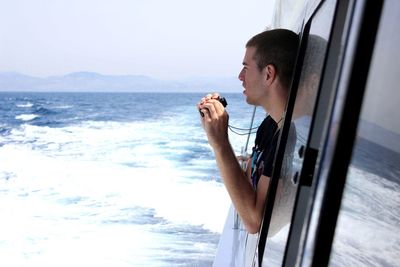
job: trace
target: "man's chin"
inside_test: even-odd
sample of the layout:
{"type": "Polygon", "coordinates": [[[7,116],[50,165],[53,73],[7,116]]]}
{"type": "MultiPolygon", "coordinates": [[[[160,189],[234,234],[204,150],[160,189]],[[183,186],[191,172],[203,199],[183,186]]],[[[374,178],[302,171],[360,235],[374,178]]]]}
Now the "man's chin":
{"type": "Polygon", "coordinates": [[[254,105],[253,101],[248,97],[250,96],[248,96],[245,94],[244,93],[246,103],[250,105],[254,105]]]}
{"type": "Polygon", "coordinates": [[[248,103],[249,99],[248,95],[246,94],[246,90],[243,90],[243,94],[245,98],[247,103],[248,103]]]}

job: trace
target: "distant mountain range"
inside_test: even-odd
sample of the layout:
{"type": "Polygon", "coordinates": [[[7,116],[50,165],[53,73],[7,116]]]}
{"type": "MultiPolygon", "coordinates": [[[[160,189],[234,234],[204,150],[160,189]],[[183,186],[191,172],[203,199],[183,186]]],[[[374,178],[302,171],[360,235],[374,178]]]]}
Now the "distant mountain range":
{"type": "Polygon", "coordinates": [[[178,81],[166,80],[161,80],[146,76],[138,75],[105,75],[93,72],[76,72],[61,76],[52,76],[43,78],[30,76],[14,72],[0,72],[0,92],[9,91],[22,91],[45,92],[140,92],[238,92],[242,92],[241,82],[235,77],[207,78],[196,78],[178,81]]]}

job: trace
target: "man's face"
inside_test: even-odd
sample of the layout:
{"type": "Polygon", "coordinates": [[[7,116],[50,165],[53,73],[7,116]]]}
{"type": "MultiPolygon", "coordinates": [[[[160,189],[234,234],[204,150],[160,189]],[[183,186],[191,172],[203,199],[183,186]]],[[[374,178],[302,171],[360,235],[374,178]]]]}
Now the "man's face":
{"type": "Polygon", "coordinates": [[[256,49],[255,47],[247,47],[243,62],[243,67],[238,77],[242,84],[245,90],[244,89],[243,93],[246,97],[246,103],[254,105],[260,105],[262,97],[265,92],[263,84],[263,80],[264,76],[262,71],[260,71],[254,59],[254,56],[256,49]]]}

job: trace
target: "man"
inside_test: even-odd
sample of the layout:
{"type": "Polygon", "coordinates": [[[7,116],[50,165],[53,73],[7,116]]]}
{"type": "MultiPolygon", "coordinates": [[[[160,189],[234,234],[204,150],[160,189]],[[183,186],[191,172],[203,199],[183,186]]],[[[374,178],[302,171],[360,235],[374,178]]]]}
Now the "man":
{"type": "Polygon", "coordinates": [[[249,233],[257,233],[260,227],[270,179],[272,174],[273,162],[278,136],[279,128],[281,126],[292,77],[294,64],[297,54],[299,39],[296,34],[288,30],[278,29],[260,33],[249,40],[246,46],[246,51],[243,62],[243,67],[238,78],[242,81],[247,104],[260,106],[269,114],[259,127],[251,161],[248,165],[251,170],[243,171],[230,144],[228,136],[228,115],[223,106],[218,100],[218,94],[208,95],[198,103],[198,108],[204,115],[201,120],[209,142],[214,152],[220,174],[235,207],[249,233]]]}

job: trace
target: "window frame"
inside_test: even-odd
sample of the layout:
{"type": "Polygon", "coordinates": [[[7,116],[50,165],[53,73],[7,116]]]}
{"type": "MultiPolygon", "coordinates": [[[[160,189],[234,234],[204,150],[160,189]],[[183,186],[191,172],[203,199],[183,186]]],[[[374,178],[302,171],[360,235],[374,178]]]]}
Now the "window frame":
{"type": "MultiPolygon", "coordinates": [[[[304,151],[304,161],[301,172],[295,203],[292,212],[292,219],[283,260],[282,266],[293,266],[297,265],[312,266],[325,266],[329,265],[329,259],[348,169],[351,159],[365,89],[383,3],[383,0],[371,0],[349,1],[337,0],[331,35],[328,41],[328,46],[310,130],[310,136],[304,151]],[[307,164],[310,168],[303,168],[307,164]]],[[[274,204],[294,106],[307,44],[307,39],[313,18],[325,1],[321,1],[311,16],[307,19],[301,32],[301,41],[284,123],[279,139],[275,160],[275,164],[269,188],[259,240],[258,249],[258,267],[262,264],[269,227],[272,217],[274,204]]]]}

